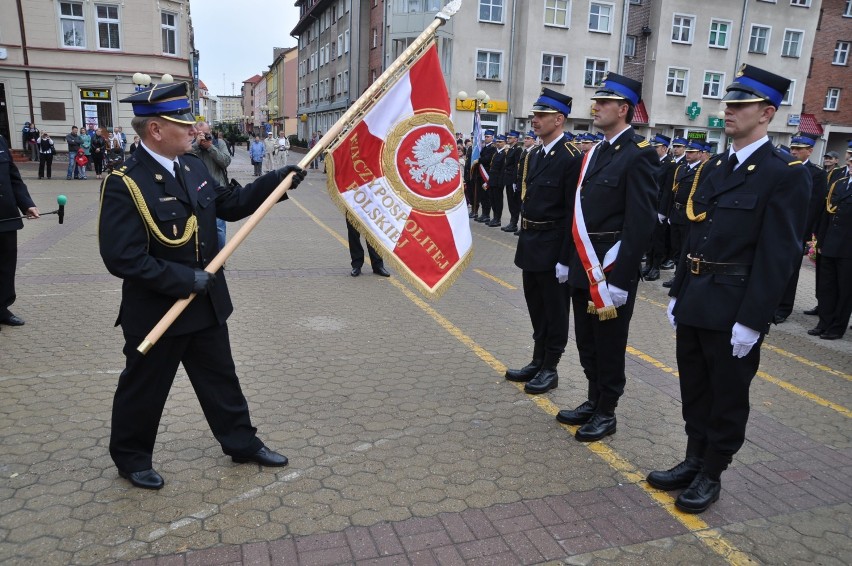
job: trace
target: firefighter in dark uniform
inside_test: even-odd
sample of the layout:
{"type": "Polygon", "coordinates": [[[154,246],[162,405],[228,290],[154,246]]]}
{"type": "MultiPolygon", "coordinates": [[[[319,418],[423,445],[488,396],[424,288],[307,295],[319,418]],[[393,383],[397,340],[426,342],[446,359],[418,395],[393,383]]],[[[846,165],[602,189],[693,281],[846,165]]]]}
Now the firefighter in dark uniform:
{"type": "MultiPolygon", "coordinates": [[[[838,176],[830,186],[817,235],[817,242],[819,253],[817,288],[819,321],[816,327],[807,333],[826,340],[834,340],[844,337],[852,312],[852,184],[849,169],[845,169],[846,176],[838,176]]],[[[852,151],[846,153],[847,164],[852,169],[852,151]]]]}
{"type": "Polygon", "coordinates": [[[122,279],[122,298],[118,321],[124,333],[126,365],[119,378],[113,404],[110,452],[121,476],[140,488],[161,489],[164,479],[153,469],[152,457],[159,421],[178,366],[182,363],[192,384],[212,432],[226,454],[236,462],[254,462],[267,466],[285,466],[288,459],[266,447],[257,436],[249,415],[247,402],[240,387],[231,353],[226,320],[233,309],[222,269],[214,274],[203,271],[218,251],[216,217],[235,222],[253,213],[288,173],[294,170],[293,183],[297,185],[305,173],[293,165],[267,174],[238,191],[219,185],[198,158],[189,153],[196,134],[185,82],[152,86],[121,101],[133,103],[133,127],[141,138],[141,148],[103,182],[99,218],[100,253],[109,272],[122,279]],[[177,299],[189,297],[194,292],[197,296],[157,342],[144,356],[136,348],[177,299]]]}
{"type": "MultiPolygon", "coordinates": [[[[701,153],[704,145],[690,140],[685,147],[685,157],[675,168],[674,174],[670,177],[672,185],[666,187],[663,191],[659,213],[663,215],[663,211],[668,211],[666,221],[670,226],[670,235],[671,247],[674,257],[679,257],[682,246],[686,238],[689,225],[685,209],[688,196],[697,172],[701,164],[701,153]]],[[[663,282],[663,287],[671,287],[675,277],[673,276],[670,280],[663,282]]],[[[682,267],[677,262],[676,269],[682,267]]]]}
{"type": "MultiPolygon", "coordinates": [[[[807,246],[808,242],[817,231],[821,214],[825,209],[827,193],[827,175],[823,168],[811,162],[810,157],[813,151],[815,143],[819,136],[800,132],[793,136],[790,145],[790,153],[797,159],[803,162],[811,175],[811,188],[809,192],[809,200],[806,224],[802,237],[803,246],[807,246]]],[[[801,267],[802,258],[800,256],[794,259],[794,268],[781,301],[775,312],[773,319],[775,324],[780,324],[786,321],[793,309],[801,267]]],[[[819,268],[817,263],[817,277],[819,268]]]]}
{"type": "Polygon", "coordinates": [[[610,72],[593,96],[594,125],[604,132],[604,139],[585,157],[586,163],[573,214],[573,246],[568,265],[577,349],[587,381],[587,400],[574,409],[560,411],[556,420],[566,424],[582,425],[574,435],[578,441],[594,441],[616,432],[615,410],[625,385],[625,361],[629,324],[636,298],[643,252],[647,249],[657,220],[655,207],[658,191],[655,178],[659,160],[654,148],[630,126],[635,110],[641,99],[641,82],[610,72]]]}
{"type": "MultiPolygon", "coordinates": [[[[528,170],[528,160],[530,159],[531,153],[540,148],[537,144],[537,136],[533,130],[529,130],[526,134],[523,141],[522,153],[520,157],[515,182],[517,188],[518,200],[518,218],[520,219],[522,208],[522,196],[525,172],[528,170]]],[[[513,232],[515,236],[520,236],[520,220],[513,232]]]]}
{"type": "Polygon", "coordinates": [[[469,218],[474,218],[476,215],[474,193],[474,185],[472,175],[472,159],[471,161],[473,145],[472,144],[466,144],[464,155],[465,156],[464,173],[464,188],[466,200],[469,207],[470,207],[469,218]]]}
{"type": "Polygon", "coordinates": [[[504,200],[503,196],[504,190],[505,165],[507,153],[506,136],[502,134],[495,136],[495,144],[496,150],[491,160],[491,164],[489,170],[488,190],[492,213],[492,219],[484,224],[487,226],[492,227],[500,226],[504,200]]]}
{"type": "Polygon", "coordinates": [[[674,168],[673,161],[667,150],[671,142],[671,138],[661,134],[657,134],[648,141],[657,153],[659,160],[659,166],[655,177],[658,187],[658,191],[656,204],[658,209],[658,220],[653,232],[651,246],[647,252],[646,264],[641,273],[643,278],[647,281],[654,281],[660,279],[660,268],[662,263],[666,258],[667,242],[666,244],[667,229],[666,216],[659,212],[662,196],[664,179],[668,176],[669,170],[674,168]]]}
{"type": "Polygon", "coordinates": [[[477,201],[481,208],[481,214],[474,218],[475,221],[485,223],[490,222],[491,207],[490,188],[490,182],[486,183],[481,173],[481,168],[488,172],[490,172],[491,162],[496,151],[496,147],[494,143],[495,132],[487,129],[484,133],[484,144],[480,151],[479,159],[473,164],[474,170],[472,174],[475,180],[475,188],[477,201]]]}
{"type": "Polygon", "coordinates": [[[571,108],[572,98],[544,87],[532,110],[532,128],[541,141],[541,147],[533,149],[524,163],[522,192],[521,229],[514,264],[521,269],[524,293],[533,329],[534,348],[531,363],[520,369],[509,369],[505,375],[506,379],[517,382],[526,382],[525,391],[532,394],[544,393],[559,386],[557,368],[568,339],[567,266],[560,263],[560,258],[570,254],[570,228],[572,200],[581,161],[580,152],[563,136],[563,126],[571,108]]]}
{"type": "Polygon", "coordinates": [[[520,196],[520,184],[517,180],[519,165],[524,154],[523,146],[518,143],[520,136],[519,132],[512,130],[507,134],[507,152],[505,164],[504,184],[506,195],[506,199],[510,217],[508,224],[500,229],[505,232],[513,232],[517,230],[518,221],[521,203],[520,196]]]}
{"type": "Polygon", "coordinates": [[[720,477],[744,442],[749,410],[749,386],[759,366],[761,343],[789,278],[795,257],[801,257],[801,236],[805,225],[811,177],[806,167],[788,153],[774,148],[766,133],[791,81],[753,66],[743,65],[732,84],[726,88],[725,132],[733,142],[728,151],[711,159],[699,174],[699,184],[688,200],[687,211],[691,224],[681,257],[683,264],[670,291],[669,320],[676,329],[676,353],[687,442],[685,460],[669,470],[649,473],[647,482],[662,490],[686,489],[676,498],[676,507],[688,513],[701,513],[720,497],[720,477]]]}

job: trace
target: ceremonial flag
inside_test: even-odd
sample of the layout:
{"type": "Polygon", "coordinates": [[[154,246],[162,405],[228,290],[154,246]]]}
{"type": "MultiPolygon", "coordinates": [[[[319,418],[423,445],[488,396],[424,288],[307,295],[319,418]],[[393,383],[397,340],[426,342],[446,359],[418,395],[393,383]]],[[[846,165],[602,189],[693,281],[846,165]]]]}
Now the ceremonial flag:
{"type": "Polygon", "coordinates": [[[326,162],[329,193],[350,221],[386,261],[428,297],[438,297],[454,282],[471,260],[472,242],[467,208],[463,191],[463,176],[450,115],[449,98],[435,44],[430,45],[415,57],[383,95],[373,100],[368,108],[330,145],[326,162]]]}
{"type": "Polygon", "coordinates": [[[476,101],[477,106],[474,113],[472,140],[472,157],[471,155],[472,162],[478,161],[481,153],[481,144],[483,139],[481,125],[481,120],[479,106],[479,100],[476,101]]]}

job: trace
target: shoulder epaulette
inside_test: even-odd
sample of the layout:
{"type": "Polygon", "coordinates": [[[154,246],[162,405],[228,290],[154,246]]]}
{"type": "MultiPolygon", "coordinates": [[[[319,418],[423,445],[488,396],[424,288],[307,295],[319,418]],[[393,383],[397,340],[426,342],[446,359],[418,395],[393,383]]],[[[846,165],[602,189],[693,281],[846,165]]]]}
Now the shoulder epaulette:
{"type": "Polygon", "coordinates": [[[648,141],[643,139],[643,140],[637,143],[637,146],[641,148],[649,147],[650,145],[648,141]]]}
{"type": "Polygon", "coordinates": [[[801,165],[803,161],[797,160],[794,161],[788,162],[788,166],[801,165]]]}
{"type": "Polygon", "coordinates": [[[801,165],[804,163],[802,161],[797,159],[789,153],[778,148],[775,148],[772,153],[777,157],[785,162],[789,166],[801,165]]]}
{"type": "Polygon", "coordinates": [[[813,167],[821,171],[825,169],[821,166],[812,162],[808,161],[806,164],[811,167],[813,167]]]}
{"type": "Polygon", "coordinates": [[[572,156],[576,156],[579,153],[581,153],[579,149],[572,143],[574,142],[566,141],[564,144],[565,147],[572,156]]]}

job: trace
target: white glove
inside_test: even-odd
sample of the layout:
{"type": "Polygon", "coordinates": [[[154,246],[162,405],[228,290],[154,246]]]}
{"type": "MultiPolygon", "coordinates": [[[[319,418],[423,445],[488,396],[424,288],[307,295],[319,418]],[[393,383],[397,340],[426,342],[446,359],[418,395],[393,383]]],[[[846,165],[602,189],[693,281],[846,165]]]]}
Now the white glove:
{"type": "Polygon", "coordinates": [[[664,223],[666,219],[667,218],[663,215],[659,213],[658,214],[658,219],[659,223],[664,223]]]}
{"type": "Polygon", "coordinates": [[[556,278],[560,284],[565,283],[568,279],[569,272],[569,268],[561,263],[557,263],[555,267],[556,278]]]}
{"type": "Polygon", "coordinates": [[[747,355],[760,337],[760,333],[739,323],[735,323],[732,329],[732,334],[731,343],[733,347],[732,355],[738,358],[742,358],[747,355]]]}
{"type": "Polygon", "coordinates": [[[671,298],[667,308],[667,316],[670,323],[675,330],[677,325],[675,318],[673,314],[673,309],[676,302],[676,298],[671,298]]]}
{"type": "Polygon", "coordinates": [[[517,184],[513,184],[512,187],[513,188],[513,192],[517,192],[518,188],[517,189],[517,184]]]}
{"type": "Polygon", "coordinates": [[[669,219],[668,218],[667,222],[670,226],[671,224],[671,220],[669,219]]]}
{"type": "Polygon", "coordinates": [[[607,284],[608,290],[613,303],[616,308],[622,306],[627,303],[628,296],[628,292],[621,289],[611,284],[607,284]]]}

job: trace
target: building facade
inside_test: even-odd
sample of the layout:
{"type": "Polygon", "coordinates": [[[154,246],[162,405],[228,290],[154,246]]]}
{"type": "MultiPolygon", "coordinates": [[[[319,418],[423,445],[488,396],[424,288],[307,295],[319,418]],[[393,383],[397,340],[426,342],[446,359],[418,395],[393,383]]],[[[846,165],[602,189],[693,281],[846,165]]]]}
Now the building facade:
{"type": "Polygon", "coordinates": [[[64,148],[64,137],[72,126],[121,126],[127,133],[131,132],[132,108],[117,101],[136,92],[131,77],[138,72],[148,74],[157,82],[164,73],[192,84],[194,63],[198,59],[191,40],[192,33],[189,0],[161,0],[154,2],[139,0],[56,1],[22,0],[0,2],[0,133],[9,139],[13,149],[22,148],[20,132],[26,122],[33,122],[39,129],[53,135],[60,150],[64,148]]]}
{"type": "Polygon", "coordinates": [[[242,97],[238,96],[222,95],[218,97],[218,117],[217,121],[221,123],[238,124],[243,116],[242,97]]]}

